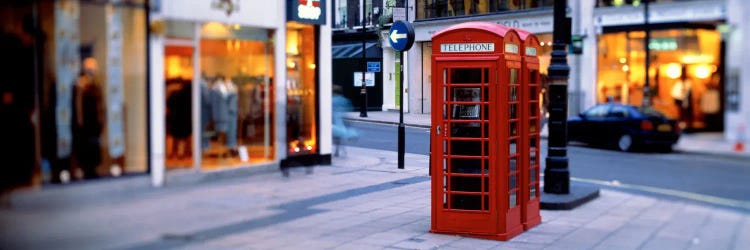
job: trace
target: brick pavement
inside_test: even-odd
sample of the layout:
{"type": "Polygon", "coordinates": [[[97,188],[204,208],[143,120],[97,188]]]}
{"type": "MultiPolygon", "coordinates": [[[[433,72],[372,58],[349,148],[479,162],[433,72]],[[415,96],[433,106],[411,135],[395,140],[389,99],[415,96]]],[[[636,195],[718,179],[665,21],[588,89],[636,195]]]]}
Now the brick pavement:
{"type": "Polygon", "coordinates": [[[81,193],[89,187],[95,188],[107,183],[73,188],[36,191],[54,193],[57,199],[27,199],[23,194],[12,197],[13,207],[0,209],[0,249],[436,249],[750,249],[750,211],[724,208],[688,201],[604,188],[599,198],[572,211],[542,211],[543,223],[507,242],[485,240],[429,233],[430,219],[429,178],[427,174],[428,156],[407,154],[405,170],[397,170],[395,152],[348,147],[346,157],[334,158],[332,166],[315,167],[313,174],[306,174],[304,169],[293,169],[290,178],[285,178],[279,173],[260,173],[216,180],[212,182],[168,186],[160,189],[112,188],[119,191],[97,194],[81,193]]]}

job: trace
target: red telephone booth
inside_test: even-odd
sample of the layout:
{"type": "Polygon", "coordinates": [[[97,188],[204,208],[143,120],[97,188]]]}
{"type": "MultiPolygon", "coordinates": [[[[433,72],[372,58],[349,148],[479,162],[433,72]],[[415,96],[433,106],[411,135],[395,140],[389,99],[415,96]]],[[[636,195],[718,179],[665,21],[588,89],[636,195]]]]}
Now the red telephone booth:
{"type": "Polygon", "coordinates": [[[431,157],[432,187],[432,219],[431,232],[454,234],[500,240],[507,240],[523,232],[522,220],[520,167],[523,156],[529,154],[528,149],[520,146],[527,139],[521,131],[524,121],[529,120],[523,114],[521,78],[522,57],[519,53],[522,43],[517,33],[508,27],[491,23],[471,22],[452,26],[433,35],[432,78],[432,134],[431,157]]]}
{"type": "Polygon", "coordinates": [[[541,223],[539,200],[540,148],[540,110],[539,93],[540,89],[539,66],[539,59],[537,55],[539,48],[539,42],[536,36],[526,31],[516,29],[522,41],[522,50],[523,55],[521,72],[523,112],[522,129],[522,137],[529,138],[521,143],[522,147],[528,149],[528,153],[523,155],[521,162],[521,193],[522,222],[525,230],[529,229],[541,223]]]}

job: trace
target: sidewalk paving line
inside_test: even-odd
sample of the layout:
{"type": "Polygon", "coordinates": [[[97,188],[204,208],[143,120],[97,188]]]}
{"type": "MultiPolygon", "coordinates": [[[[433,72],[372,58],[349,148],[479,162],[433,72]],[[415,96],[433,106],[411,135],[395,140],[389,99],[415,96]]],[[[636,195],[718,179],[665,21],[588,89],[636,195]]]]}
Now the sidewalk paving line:
{"type": "Polygon", "coordinates": [[[608,181],[574,177],[569,177],[573,181],[594,184],[611,187],[643,191],[676,197],[717,205],[721,205],[725,206],[750,210],[750,202],[707,195],[676,190],[634,184],[616,183],[608,181]]]}

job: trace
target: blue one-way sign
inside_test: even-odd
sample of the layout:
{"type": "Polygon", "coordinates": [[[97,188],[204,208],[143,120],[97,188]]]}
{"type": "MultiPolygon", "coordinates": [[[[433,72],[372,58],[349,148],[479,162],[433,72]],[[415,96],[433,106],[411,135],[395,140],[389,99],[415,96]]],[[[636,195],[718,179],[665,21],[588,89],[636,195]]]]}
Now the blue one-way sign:
{"type": "Polygon", "coordinates": [[[399,51],[405,51],[410,49],[413,44],[414,40],[414,31],[413,27],[410,22],[400,21],[395,21],[392,25],[389,31],[388,39],[391,46],[394,50],[399,51]]]}

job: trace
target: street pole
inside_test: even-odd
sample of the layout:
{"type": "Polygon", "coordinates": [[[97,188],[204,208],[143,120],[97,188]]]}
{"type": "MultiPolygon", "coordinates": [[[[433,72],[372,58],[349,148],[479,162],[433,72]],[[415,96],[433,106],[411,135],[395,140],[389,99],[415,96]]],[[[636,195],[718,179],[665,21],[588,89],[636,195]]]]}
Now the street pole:
{"type": "Polygon", "coordinates": [[[645,36],[644,40],[645,48],[645,79],[643,89],[643,94],[642,107],[649,107],[651,104],[650,78],[649,74],[650,62],[650,50],[649,46],[650,40],[649,10],[649,0],[644,0],[644,22],[645,36]]]}
{"type": "Polygon", "coordinates": [[[366,51],[366,31],[365,24],[366,20],[365,18],[366,14],[365,9],[365,0],[361,0],[361,10],[362,14],[361,19],[362,50],[362,63],[363,67],[362,76],[362,84],[360,94],[361,105],[360,106],[360,117],[368,117],[367,112],[367,100],[366,77],[367,70],[366,51]]]}
{"type": "MultiPolygon", "coordinates": [[[[400,74],[399,81],[399,114],[398,137],[398,169],[404,169],[405,145],[405,139],[404,110],[403,100],[404,98],[404,79],[405,77],[403,69],[404,67],[404,61],[403,56],[406,51],[399,52],[399,69],[400,74]]],[[[406,22],[408,22],[408,0],[404,0],[405,16],[406,22]]]]}
{"type": "Polygon", "coordinates": [[[551,53],[551,62],[548,70],[551,81],[549,88],[550,101],[549,106],[550,119],[549,124],[548,151],[548,155],[546,159],[546,167],[544,171],[544,192],[555,194],[570,194],[570,175],[568,167],[569,161],[567,154],[567,91],[570,68],[567,63],[567,53],[566,46],[570,42],[571,32],[571,21],[566,16],[567,0],[556,0],[554,3],[554,14],[553,49],[551,53]]]}
{"type": "Polygon", "coordinates": [[[400,74],[399,81],[399,89],[400,93],[399,104],[399,114],[398,137],[398,169],[404,169],[405,142],[405,130],[403,109],[403,102],[404,96],[403,92],[404,88],[403,84],[404,82],[404,72],[403,70],[404,66],[403,55],[405,51],[402,52],[396,52],[399,53],[399,73],[400,74]]]}

